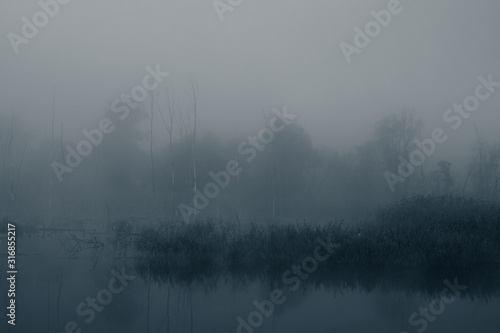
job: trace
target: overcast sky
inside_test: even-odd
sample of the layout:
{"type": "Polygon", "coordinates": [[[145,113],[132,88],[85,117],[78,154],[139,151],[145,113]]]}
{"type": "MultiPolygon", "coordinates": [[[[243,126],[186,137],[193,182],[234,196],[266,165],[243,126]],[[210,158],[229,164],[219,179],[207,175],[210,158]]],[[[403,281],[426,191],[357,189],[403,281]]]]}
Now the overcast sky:
{"type": "MultiPolygon", "coordinates": [[[[445,110],[474,92],[478,76],[491,74],[500,82],[499,58],[500,2],[496,0],[400,1],[403,9],[379,35],[348,64],[339,46],[342,41],[353,44],[355,26],[362,27],[371,20],[370,11],[387,8],[388,1],[318,0],[244,1],[231,12],[224,13],[224,21],[220,20],[211,0],[105,0],[71,0],[26,44],[19,45],[19,54],[15,53],[7,36],[10,31],[21,35],[22,17],[31,18],[40,8],[36,0],[14,1],[0,1],[0,98],[2,111],[13,111],[30,121],[36,129],[48,133],[51,119],[52,87],[56,85],[57,97],[56,116],[76,138],[82,129],[97,124],[114,99],[139,84],[146,73],[145,67],[159,65],[171,74],[168,79],[179,99],[185,100],[190,75],[197,78],[200,92],[199,109],[201,130],[211,130],[225,137],[257,132],[263,123],[262,111],[286,105],[291,113],[296,113],[318,147],[344,148],[362,143],[371,136],[374,123],[386,114],[406,108],[415,109],[425,120],[427,131],[443,125],[442,115],[445,110]]],[[[460,136],[450,141],[450,147],[461,148],[475,123],[492,140],[498,140],[500,91],[486,101],[461,130],[460,136]]]]}

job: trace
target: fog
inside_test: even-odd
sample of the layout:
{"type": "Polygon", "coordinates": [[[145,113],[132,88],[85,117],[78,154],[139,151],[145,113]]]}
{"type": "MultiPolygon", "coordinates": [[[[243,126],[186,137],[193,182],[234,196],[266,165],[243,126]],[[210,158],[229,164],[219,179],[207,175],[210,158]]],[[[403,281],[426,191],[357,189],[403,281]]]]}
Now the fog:
{"type": "MultiPolygon", "coordinates": [[[[108,1],[105,5],[90,1],[83,3],[73,1],[60,7],[54,16],[29,42],[15,45],[7,38],[3,38],[1,91],[2,113],[11,114],[30,132],[28,155],[38,142],[50,137],[53,110],[57,138],[63,122],[65,140],[82,140],[81,130],[95,127],[109,109],[112,101],[139,83],[144,75],[146,66],[158,66],[170,74],[167,80],[180,109],[188,109],[189,79],[195,77],[199,88],[198,132],[212,132],[222,141],[238,139],[259,129],[262,123],[262,112],[285,106],[298,116],[298,122],[311,137],[314,148],[346,152],[370,140],[376,123],[389,114],[412,109],[423,122],[422,135],[429,136],[433,127],[443,127],[443,112],[473,92],[479,75],[496,77],[495,67],[499,50],[494,41],[500,24],[496,18],[498,4],[494,1],[482,1],[481,6],[465,1],[418,2],[402,4],[402,10],[361,53],[353,55],[352,63],[347,63],[339,45],[344,42],[353,44],[354,26],[362,26],[372,18],[370,11],[386,8],[387,2],[322,1],[313,4],[296,1],[278,1],[271,4],[245,3],[223,14],[222,22],[213,4],[206,2],[179,2],[147,1],[140,4],[108,1]]],[[[494,95],[444,144],[438,150],[435,155],[459,164],[457,170],[463,169],[475,139],[474,126],[480,129],[482,139],[493,142],[499,138],[496,132],[499,99],[494,95]]],[[[30,17],[41,8],[35,1],[19,4],[5,3],[1,5],[3,35],[12,32],[21,35],[22,16],[30,17]]]]}
{"type": "MultiPolygon", "coordinates": [[[[351,64],[347,64],[339,46],[342,41],[353,43],[355,25],[362,26],[371,19],[370,11],[387,7],[387,1],[317,1],[313,3],[291,0],[266,3],[245,2],[226,14],[222,23],[210,1],[111,1],[104,5],[97,1],[73,1],[61,7],[60,12],[27,44],[21,44],[16,55],[7,37],[2,39],[0,95],[4,112],[15,110],[29,120],[28,124],[42,132],[50,129],[52,86],[57,86],[56,118],[65,122],[68,137],[78,135],[82,127],[92,124],[106,111],[114,98],[127,91],[142,77],[145,66],[158,64],[171,75],[169,81],[179,96],[185,95],[188,77],[195,76],[200,86],[200,130],[217,132],[226,139],[260,124],[262,109],[286,105],[298,113],[305,128],[312,136],[316,147],[325,146],[344,149],[368,140],[374,123],[384,115],[407,107],[416,110],[430,127],[441,123],[442,111],[469,94],[477,76],[495,73],[499,50],[495,40],[500,24],[497,18],[499,4],[495,1],[481,1],[481,5],[468,1],[416,1],[402,4],[405,8],[360,55],[355,55],[351,64]]],[[[5,2],[0,4],[2,34],[21,32],[23,15],[30,18],[40,8],[35,0],[21,3],[5,2]]],[[[499,100],[494,98],[485,104],[447,149],[458,149],[464,142],[459,138],[470,138],[473,122],[493,137],[499,100]]]]}
{"type": "MultiPolygon", "coordinates": [[[[160,88],[132,111],[135,125],[115,123],[117,130],[104,137],[103,155],[98,158],[120,165],[120,157],[112,152],[127,149],[127,143],[139,147],[145,154],[151,146],[151,128],[153,131],[153,166],[157,157],[156,173],[166,172],[168,134],[159,113],[150,126],[148,111],[154,103],[166,113],[166,86],[184,125],[174,125],[173,139],[177,140],[195,129],[191,94],[193,81],[197,86],[196,142],[208,133],[223,145],[238,142],[258,133],[273,109],[286,109],[297,117],[294,123],[310,138],[311,148],[322,153],[350,154],[374,139],[376,126],[385,118],[410,112],[421,123],[417,139],[430,138],[434,128],[445,128],[444,112],[475,92],[479,76],[495,81],[500,75],[496,70],[500,49],[495,41],[500,24],[496,16],[500,5],[494,1],[482,1],[481,6],[467,1],[402,2],[369,44],[346,56],[341,43],[356,46],[356,26],[366,32],[365,24],[374,19],[372,12],[388,8],[388,2],[318,1],[310,4],[303,1],[245,2],[224,11],[208,1],[73,2],[50,8],[52,15],[38,29],[34,26],[26,28],[26,18],[33,23],[33,15],[42,9],[37,2],[1,3],[3,37],[0,97],[2,101],[4,153],[7,153],[8,130],[14,124],[9,163],[10,181],[4,169],[5,196],[12,182],[19,186],[18,198],[31,189],[24,180],[27,172],[37,172],[48,176],[53,171],[49,161],[29,170],[19,167],[19,180],[13,165],[21,165],[22,158],[43,155],[50,144],[53,160],[64,157],[54,146],[75,145],[84,138],[82,131],[98,128],[100,120],[109,116],[113,102],[142,83],[147,67],[168,73],[160,88]],[[19,42],[34,27],[37,33],[19,42]]],[[[444,159],[452,164],[460,188],[479,142],[492,145],[498,142],[497,126],[500,98],[493,92],[456,130],[447,130],[450,138],[438,146],[422,167],[430,172],[437,162],[444,159]]],[[[85,161],[81,168],[67,177],[96,178],[90,173],[94,162],[85,161]]],[[[139,182],[150,178],[145,172],[139,182]]],[[[53,180],[43,185],[53,187],[53,180]]]]}
{"type": "Polygon", "coordinates": [[[0,239],[0,257],[8,263],[7,279],[0,283],[7,313],[5,332],[110,332],[367,332],[449,332],[497,332],[500,282],[500,85],[499,2],[495,0],[377,0],[373,1],[328,0],[303,1],[179,0],[32,0],[0,2],[0,169],[0,239]]]}

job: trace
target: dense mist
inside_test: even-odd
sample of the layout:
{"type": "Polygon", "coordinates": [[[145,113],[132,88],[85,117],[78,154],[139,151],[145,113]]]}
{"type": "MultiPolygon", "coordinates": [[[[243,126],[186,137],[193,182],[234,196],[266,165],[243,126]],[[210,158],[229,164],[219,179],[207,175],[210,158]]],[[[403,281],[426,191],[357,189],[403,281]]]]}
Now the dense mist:
{"type": "Polygon", "coordinates": [[[0,285],[6,311],[0,332],[234,332],[241,333],[274,332],[497,332],[500,301],[500,87],[499,2],[495,0],[375,0],[256,1],[234,0],[106,0],[32,0],[0,2],[0,223],[0,257],[5,263],[7,277],[0,285]]]}

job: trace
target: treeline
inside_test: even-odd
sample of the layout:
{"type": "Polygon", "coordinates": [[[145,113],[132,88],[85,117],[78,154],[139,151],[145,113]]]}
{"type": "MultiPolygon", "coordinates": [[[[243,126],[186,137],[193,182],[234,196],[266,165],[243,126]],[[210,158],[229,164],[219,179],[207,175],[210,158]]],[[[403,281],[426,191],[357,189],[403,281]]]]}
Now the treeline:
{"type": "MultiPolygon", "coordinates": [[[[43,140],[37,140],[25,126],[11,114],[0,114],[0,217],[16,218],[49,225],[107,221],[126,216],[138,216],[168,220],[215,218],[230,221],[274,219],[325,219],[334,217],[360,219],[378,206],[407,194],[461,194],[489,201],[499,202],[500,146],[478,140],[475,150],[470,151],[469,166],[458,168],[433,156],[391,190],[386,175],[387,170],[397,175],[398,166],[419,146],[415,143],[421,134],[421,125],[414,113],[405,111],[387,116],[375,125],[373,139],[347,152],[326,151],[314,148],[309,136],[299,124],[292,122],[265,140],[264,148],[252,145],[248,137],[240,137],[225,143],[209,132],[201,136],[197,116],[197,85],[193,83],[188,107],[178,107],[168,89],[150,97],[140,108],[103,139],[79,165],[63,175],[63,182],[59,180],[53,161],[65,166],[69,146],[76,150],[78,143],[65,140],[64,127],[54,116],[51,133],[43,140]],[[237,161],[239,174],[232,174],[228,181],[214,176],[227,169],[229,161],[237,161]],[[197,205],[192,201],[196,193],[202,193],[208,204],[198,197],[197,205]],[[248,161],[251,154],[242,152],[254,146],[255,158],[248,161]],[[162,124],[161,132],[155,124],[162,124]]],[[[265,116],[268,129],[275,115],[271,112],[265,116]]],[[[117,116],[108,111],[107,117],[113,121],[117,116]]]]}

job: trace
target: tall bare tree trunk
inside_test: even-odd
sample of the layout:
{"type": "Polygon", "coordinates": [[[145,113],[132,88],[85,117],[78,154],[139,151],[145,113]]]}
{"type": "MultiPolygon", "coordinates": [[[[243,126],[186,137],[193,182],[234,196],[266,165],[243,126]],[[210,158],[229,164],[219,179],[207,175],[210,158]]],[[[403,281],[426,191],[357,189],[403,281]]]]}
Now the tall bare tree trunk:
{"type": "Polygon", "coordinates": [[[155,192],[155,179],[154,158],[153,148],[154,140],[154,104],[155,100],[154,91],[151,95],[150,110],[150,148],[151,170],[151,175],[152,189],[153,195],[155,192]]]}
{"type": "MultiPolygon", "coordinates": [[[[174,166],[173,138],[174,123],[175,115],[175,102],[169,90],[168,86],[164,86],[165,94],[165,100],[168,112],[169,122],[168,124],[163,114],[159,107],[157,112],[159,112],[169,137],[169,144],[170,166],[170,199],[171,221],[173,221],[175,211],[174,200],[175,173],[174,166]]],[[[164,218],[167,219],[167,214],[164,218]]],[[[168,160],[168,154],[167,157],[168,160]]]]}
{"type": "MultiPolygon", "coordinates": [[[[54,139],[55,135],[54,133],[55,111],[55,110],[56,88],[54,84],[53,89],[52,114],[51,125],[51,151],[50,155],[51,163],[54,159],[54,139]]],[[[50,186],[49,207],[49,217],[50,223],[52,223],[53,215],[52,217],[53,211],[53,196],[54,198],[53,190],[53,178],[54,174],[52,170],[50,170],[50,186]]]]}
{"type": "MultiPolygon", "coordinates": [[[[198,84],[195,78],[190,78],[191,94],[191,98],[193,110],[194,118],[194,122],[192,140],[191,153],[192,157],[193,177],[193,191],[196,192],[197,190],[197,181],[196,158],[196,148],[197,118],[197,114],[198,92],[198,84]]],[[[196,221],[196,216],[194,216],[194,221],[196,221]]]]}
{"type": "MultiPolygon", "coordinates": [[[[97,188],[97,181],[98,171],[100,159],[100,150],[98,146],[97,148],[97,159],[95,168],[94,181],[94,193],[98,193],[97,188]]],[[[93,224],[95,220],[94,210],[95,208],[95,196],[92,196],[91,215],[91,219],[93,224]]]]}
{"type": "MultiPolygon", "coordinates": [[[[65,210],[64,191],[64,182],[60,182],[61,190],[61,212],[62,214],[61,223],[64,223],[65,215],[65,210]]],[[[65,123],[61,122],[61,129],[60,142],[61,154],[61,159],[64,160],[64,124],[65,123]]]]}

